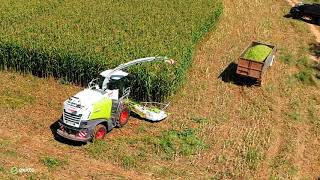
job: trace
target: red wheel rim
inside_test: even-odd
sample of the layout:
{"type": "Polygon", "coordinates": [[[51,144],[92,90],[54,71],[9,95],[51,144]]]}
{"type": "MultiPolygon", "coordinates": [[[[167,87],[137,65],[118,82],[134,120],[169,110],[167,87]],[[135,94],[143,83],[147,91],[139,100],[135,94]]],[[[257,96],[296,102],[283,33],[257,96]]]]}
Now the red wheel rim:
{"type": "Polygon", "coordinates": [[[129,113],[127,111],[123,111],[120,116],[120,119],[119,120],[121,124],[125,124],[127,120],[129,113]]]}
{"type": "Polygon", "coordinates": [[[95,138],[98,139],[102,139],[104,137],[105,133],[105,129],[103,128],[99,128],[99,129],[96,133],[95,138]]]}

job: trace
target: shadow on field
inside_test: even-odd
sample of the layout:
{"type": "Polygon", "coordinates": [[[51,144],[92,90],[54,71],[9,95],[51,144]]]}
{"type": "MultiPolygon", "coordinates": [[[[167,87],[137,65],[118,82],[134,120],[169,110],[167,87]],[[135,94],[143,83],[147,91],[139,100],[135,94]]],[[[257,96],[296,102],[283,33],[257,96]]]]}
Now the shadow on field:
{"type": "Polygon", "coordinates": [[[312,55],[317,59],[315,59],[316,61],[314,65],[313,66],[314,69],[317,70],[316,76],[319,80],[320,78],[320,61],[319,63],[320,57],[320,43],[310,43],[309,46],[309,50],[311,55],[312,55]]]}
{"type": "Polygon", "coordinates": [[[81,142],[73,141],[66,139],[62,137],[57,134],[57,130],[59,127],[59,123],[58,125],[59,120],[56,121],[52,124],[50,126],[51,131],[53,136],[55,140],[61,143],[74,146],[81,146],[86,144],[87,143],[81,142]]]}
{"type": "Polygon", "coordinates": [[[249,86],[247,87],[255,86],[257,85],[257,81],[251,78],[245,77],[240,77],[240,76],[236,74],[237,66],[238,65],[233,62],[229,64],[225,69],[219,76],[218,78],[227,83],[232,83],[239,86],[249,86]]]}
{"type": "Polygon", "coordinates": [[[310,43],[309,46],[309,50],[311,54],[312,55],[316,57],[316,58],[320,58],[320,43],[310,43]]]}

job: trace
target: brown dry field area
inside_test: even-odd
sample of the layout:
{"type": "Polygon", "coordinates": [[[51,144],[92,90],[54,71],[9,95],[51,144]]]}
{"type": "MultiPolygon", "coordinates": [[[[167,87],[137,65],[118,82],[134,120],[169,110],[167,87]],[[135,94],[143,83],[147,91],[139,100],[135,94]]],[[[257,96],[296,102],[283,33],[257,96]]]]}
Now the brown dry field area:
{"type": "Polygon", "coordinates": [[[289,12],[290,7],[286,1],[274,0],[224,0],[224,14],[215,30],[206,36],[199,45],[185,85],[171,100],[171,105],[168,110],[171,116],[161,123],[150,123],[131,117],[129,124],[121,129],[115,129],[105,138],[111,147],[101,150],[109,158],[93,157],[88,152],[88,145],[76,146],[62,143],[54,139],[50,127],[61,115],[63,101],[71,95],[79,91],[80,87],[69,85],[64,85],[53,79],[46,79],[4,71],[0,71],[0,126],[0,179],[74,179],[211,179],[316,179],[320,177],[320,93],[317,85],[309,85],[301,82],[293,77],[303,69],[300,64],[309,54],[310,45],[316,41],[305,22],[283,17],[289,12]],[[227,67],[232,67],[238,56],[253,39],[276,44],[278,48],[276,60],[271,69],[265,74],[262,87],[237,85],[231,82],[225,82],[219,76],[225,72],[224,77],[233,80],[227,67]],[[128,168],[116,155],[135,153],[144,145],[147,138],[156,136],[169,129],[184,129],[191,128],[196,129],[200,138],[207,144],[206,148],[190,156],[178,155],[169,160],[156,156],[149,147],[142,158],[135,159],[134,166],[128,168]],[[46,156],[55,157],[64,161],[60,167],[49,168],[42,163],[41,159],[46,156]],[[12,166],[34,168],[36,172],[13,175],[9,171],[12,166]]]}

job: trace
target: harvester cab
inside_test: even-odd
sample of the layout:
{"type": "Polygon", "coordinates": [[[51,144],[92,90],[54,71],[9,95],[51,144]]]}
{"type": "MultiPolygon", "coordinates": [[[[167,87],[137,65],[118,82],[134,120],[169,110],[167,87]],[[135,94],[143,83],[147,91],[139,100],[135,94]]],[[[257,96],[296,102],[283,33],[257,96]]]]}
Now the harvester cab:
{"type": "MultiPolygon", "coordinates": [[[[89,83],[87,88],[66,100],[63,105],[63,115],[59,122],[59,129],[57,129],[57,134],[65,138],[76,141],[84,141],[82,142],[90,141],[94,139],[103,139],[107,132],[111,131],[114,127],[123,127],[128,121],[131,109],[136,112],[137,103],[132,107],[132,101],[128,100],[130,93],[130,74],[122,70],[124,70],[131,66],[145,62],[162,61],[172,64],[174,62],[165,57],[148,57],[146,58],[137,59],[124,64],[119,65],[118,67],[101,72],[99,77],[94,79],[89,83]]],[[[145,112],[150,116],[144,116],[139,112],[144,118],[151,116],[153,119],[160,120],[166,118],[166,114],[162,111],[157,110],[157,112],[149,110],[151,111],[145,112]]]]}
{"type": "Polygon", "coordinates": [[[102,72],[98,78],[92,80],[88,85],[88,89],[101,91],[106,92],[107,95],[110,99],[117,100],[122,96],[124,95],[124,92],[126,92],[130,90],[129,83],[129,75],[128,73],[121,70],[118,70],[114,72],[110,72],[113,70],[107,70],[102,72]],[[112,74],[109,76],[107,75],[112,74]]]}

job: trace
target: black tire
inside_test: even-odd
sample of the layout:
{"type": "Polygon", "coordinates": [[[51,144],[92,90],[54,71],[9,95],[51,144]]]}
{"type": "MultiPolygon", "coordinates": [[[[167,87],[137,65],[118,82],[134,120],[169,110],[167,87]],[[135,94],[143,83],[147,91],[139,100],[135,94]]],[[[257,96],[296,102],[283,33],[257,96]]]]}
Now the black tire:
{"type": "Polygon", "coordinates": [[[106,125],[105,127],[103,124],[98,124],[94,129],[94,138],[92,139],[97,140],[101,140],[105,138],[107,131],[106,125]]]}
{"type": "Polygon", "coordinates": [[[126,125],[129,119],[130,115],[130,110],[127,108],[129,107],[123,106],[120,111],[119,116],[117,123],[117,127],[121,128],[122,127],[126,125]]]}

